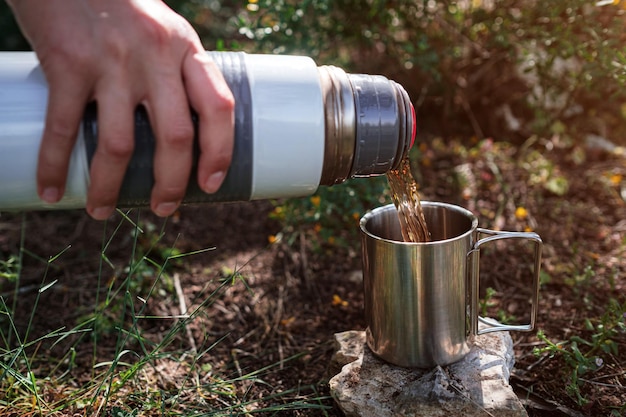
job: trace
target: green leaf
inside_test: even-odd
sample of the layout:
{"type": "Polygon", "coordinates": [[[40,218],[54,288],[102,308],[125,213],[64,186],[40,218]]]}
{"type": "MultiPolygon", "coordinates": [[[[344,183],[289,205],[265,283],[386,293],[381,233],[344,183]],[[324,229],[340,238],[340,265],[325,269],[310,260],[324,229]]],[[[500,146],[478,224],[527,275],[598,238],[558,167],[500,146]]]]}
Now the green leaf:
{"type": "Polygon", "coordinates": [[[562,196],[566,194],[569,188],[569,183],[567,179],[563,177],[559,176],[548,179],[544,186],[546,189],[559,196],[562,196]]]}

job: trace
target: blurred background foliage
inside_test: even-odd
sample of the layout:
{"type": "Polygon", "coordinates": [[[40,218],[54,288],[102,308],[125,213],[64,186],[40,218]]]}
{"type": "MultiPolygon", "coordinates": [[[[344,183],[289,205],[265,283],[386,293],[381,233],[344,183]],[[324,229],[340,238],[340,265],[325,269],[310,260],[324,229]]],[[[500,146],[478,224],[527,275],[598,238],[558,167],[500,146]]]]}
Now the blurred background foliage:
{"type": "Polygon", "coordinates": [[[624,137],[624,113],[620,105],[624,100],[626,36],[624,14],[625,2],[580,0],[540,1],[529,0],[403,1],[314,0],[299,2],[283,0],[260,0],[250,2],[238,16],[239,33],[253,42],[238,41],[252,50],[268,53],[304,53],[323,63],[337,64],[352,72],[381,73],[401,83],[415,101],[421,131],[443,136],[495,137],[499,140],[524,141],[532,134],[548,134],[557,122],[574,138],[583,138],[590,133],[605,136],[610,129],[616,137],[624,137]]]}
{"type": "MultiPolygon", "coordinates": [[[[523,141],[533,134],[546,135],[556,128],[561,130],[574,140],[583,140],[589,133],[618,141],[626,136],[626,39],[625,0],[564,0],[552,1],[522,0],[472,0],[452,1],[430,0],[247,0],[172,0],[167,3],[188,19],[198,31],[207,49],[234,50],[262,53],[304,54],[313,57],[320,64],[338,65],[351,72],[380,73],[401,83],[413,98],[420,117],[419,125],[422,132],[438,136],[493,137],[498,140],[523,141]]],[[[0,49],[16,50],[29,48],[15,24],[6,3],[0,4],[0,49]]]]}

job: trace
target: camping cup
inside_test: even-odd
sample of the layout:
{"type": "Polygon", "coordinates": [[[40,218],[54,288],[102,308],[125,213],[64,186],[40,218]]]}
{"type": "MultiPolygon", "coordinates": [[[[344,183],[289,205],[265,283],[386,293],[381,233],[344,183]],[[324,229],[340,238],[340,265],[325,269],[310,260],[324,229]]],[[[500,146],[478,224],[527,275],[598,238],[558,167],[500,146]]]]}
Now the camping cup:
{"type": "Polygon", "coordinates": [[[377,208],[364,215],[360,221],[364,283],[366,331],[367,344],[376,356],[395,365],[425,368],[453,363],[461,359],[469,352],[473,336],[493,331],[529,331],[533,329],[537,311],[542,242],[535,232],[502,232],[479,228],[477,218],[469,211],[459,206],[435,202],[422,202],[422,207],[431,236],[431,242],[412,243],[403,241],[396,209],[392,204],[377,208]],[[531,302],[530,323],[521,325],[504,325],[478,315],[480,249],[485,244],[500,239],[528,239],[534,243],[534,264],[531,302]],[[484,323],[479,331],[479,322],[484,323]]]}

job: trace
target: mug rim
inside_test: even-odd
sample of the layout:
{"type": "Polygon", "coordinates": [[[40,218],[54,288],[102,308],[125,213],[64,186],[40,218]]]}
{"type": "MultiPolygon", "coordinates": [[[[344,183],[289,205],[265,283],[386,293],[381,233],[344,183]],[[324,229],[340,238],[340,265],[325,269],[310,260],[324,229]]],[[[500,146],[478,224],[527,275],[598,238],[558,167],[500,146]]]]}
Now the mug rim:
{"type": "Polygon", "coordinates": [[[478,219],[471,211],[461,206],[449,203],[432,201],[422,201],[420,205],[431,207],[439,207],[456,212],[464,216],[470,220],[471,224],[470,228],[466,231],[458,235],[448,238],[425,242],[408,242],[400,240],[396,240],[382,237],[374,234],[367,229],[366,225],[369,220],[379,213],[391,210],[398,211],[393,203],[377,207],[369,211],[361,217],[359,224],[361,232],[370,237],[376,240],[393,244],[399,244],[409,246],[431,246],[466,238],[468,234],[473,233],[478,227],[478,219]]]}

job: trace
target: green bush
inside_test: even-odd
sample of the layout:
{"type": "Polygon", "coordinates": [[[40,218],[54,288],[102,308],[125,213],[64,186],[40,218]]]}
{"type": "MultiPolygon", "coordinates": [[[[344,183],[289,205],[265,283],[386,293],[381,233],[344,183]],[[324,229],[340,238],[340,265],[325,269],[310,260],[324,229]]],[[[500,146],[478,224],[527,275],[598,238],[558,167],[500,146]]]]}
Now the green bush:
{"type": "Polygon", "coordinates": [[[602,134],[610,128],[621,129],[618,133],[623,133],[624,117],[618,104],[625,100],[626,57],[624,1],[592,2],[585,0],[542,2],[527,0],[495,0],[491,2],[476,0],[470,2],[355,0],[312,0],[300,2],[285,0],[254,0],[239,15],[240,33],[254,41],[253,50],[269,53],[305,53],[321,62],[340,65],[352,71],[384,74],[403,84],[415,101],[421,117],[420,127],[436,134],[487,137],[524,140],[531,134],[549,135],[555,122],[563,122],[569,135],[579,139],[588,133],[602,134]]]}
{"type": "Polygon", "coordinates": [[[358,241],[359,219],[368,210],[379,205],[391,202],[385,177],[356,179],[331,187],[321,187],[311,198],[295,198],[276,201],[274,210],[269,216],[283,223],[282,238],[289,246],[299,243],[296,239],[300,237],[311,237],[310,242],[314,250],[320,251],[325,247],[354,247],[358,241]]]}

